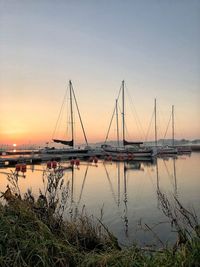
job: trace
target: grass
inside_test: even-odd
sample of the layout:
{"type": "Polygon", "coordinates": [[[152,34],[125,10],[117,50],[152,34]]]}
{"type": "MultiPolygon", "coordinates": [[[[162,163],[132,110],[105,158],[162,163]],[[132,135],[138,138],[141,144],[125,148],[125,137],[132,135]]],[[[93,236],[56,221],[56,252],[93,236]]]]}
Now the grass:
{"type": "Polygon", "coordinates": [[[0,266],[17,266],[15,267],[24,266],[77,266],[75,259],[75,256],[77,252],[75,248],[67,243],[64,239],[60,239],[56,234],[51,231],[47,225],[43,223],[23,200],[16,200],[15,202],[11,203],[7,206],[1,206],[0,213],[0,266]]]}
{"type": "Polygon", "coordinates": [[[45,178],[47,182],[44,192],[40,192],[38,199],[35,199],[29,190],[23,198],[20,193],[20,189],[16,187],[17,183],[17,177],[15,173],[11,174],[9,178],[11,186],[2,195],[6,201],[6,204],[0,204],[0,266],[10,267],[53,266],[64,267],[68,266],[87,267],[100,267],[113,266],[117,267],[150,266],[200,266],[200,229],[196,215],[185,209],[177,199],[175,211],[164,194],[158,192],[163,211],[177,230],[178,234],[178,239],[175,245],[172,247],[157,251],[149,251],[140,247],[134,246],[124,249],[120,248],[116,239],[102,223],[101,220],[96,220],[92,217],[87,216],[83,211],[71,221],[67,221],[63,219],[63,214],[67,205],[69,185],[64,185],[62,173],[57,172],[45,173],[45,178]]]}

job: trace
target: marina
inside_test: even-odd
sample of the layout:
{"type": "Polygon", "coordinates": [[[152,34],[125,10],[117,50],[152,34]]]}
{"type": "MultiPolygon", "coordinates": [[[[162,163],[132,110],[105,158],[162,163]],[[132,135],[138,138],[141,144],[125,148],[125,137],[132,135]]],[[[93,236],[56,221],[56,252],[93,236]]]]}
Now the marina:
{"type": "Polygon", "coordinates": [[[29,266],[58,267],[149,267],[200,266],[200,160],[199,85],[200,59],[199,55],[200,41],[199,29],[200,13],[200,1],[194,0],[160,1],[156,0],[124,1],[120,0],[104,1],[34,1],[0,0],[0,178],[0,267],[25,267],[29,266]]]}
{"type": "MultiPolygon", "coordinates": [[[[175,153],[161,153],[158,155],[153,155],[151,154],[147,156],[146,152],[144,155],[140,152],[137,154],[134,149],[134,152],[121,150],[116,148],[111,147],[111,150],[109,150],[109,145],[106,150],[100,148],[91,148],[86,151],[81,151],[81,153],[77,153],[77,151],[69,151],[66,149],[45,150],[45,154],[43,150],[13,151],[5,151],[1,154],[0,159],[0,167],[10,166],[14,166],[18,163],[34,164],[44,162],[51,160],[61,161],[66,160],[77,159],[84,160],[88,160],[92,157],[96,157],[102,159],[117,161],[154,161],[155,158],[161,156],[161,157],[166,155],[166,157],[173,155],[175,153]]],[[[179,155],[185,155],[191,154],[191,150],[199,151],[199,146],[188,147],[190,148],[180,146],[179,155]]]]}

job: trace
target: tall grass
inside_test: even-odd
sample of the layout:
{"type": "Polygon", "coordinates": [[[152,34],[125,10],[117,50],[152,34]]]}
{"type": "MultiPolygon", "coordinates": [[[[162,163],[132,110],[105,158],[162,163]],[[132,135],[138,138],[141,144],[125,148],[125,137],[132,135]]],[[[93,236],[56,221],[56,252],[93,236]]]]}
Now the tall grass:
{"type": "Polygon", "coordinates": [[[174,199],[176,204],[173,206],[164,194],[158,190],[158,196],[164,213],[176,230],[178,238],[176,244],[172,247],[157,251],[150,251],[135,245],[129,248],[121,249],[118,244],[117,240],[109,231],[100,219],[96,220],[91,216],[87,215],[84,209],[69,221],[64,219],[64,211],[68,208],[69,192],[69,184],[65,184],[62,171],[58,167],[57,171],[44,172],[43,176],[44,186],[36,200],[29,189],[23,197],[18,186],[18,177],[16,173],[11,173],[8,178],[10,183],[6,190],[1,196],[6,200],[6,204],[0,204],[0,266],[16,267],[41,266],[93,266],[98,267],[115,266],[117,267],[126,266],[200,266],[200,229],[197,216],[192,212],[184,208],[176,197],[174,199]]]}

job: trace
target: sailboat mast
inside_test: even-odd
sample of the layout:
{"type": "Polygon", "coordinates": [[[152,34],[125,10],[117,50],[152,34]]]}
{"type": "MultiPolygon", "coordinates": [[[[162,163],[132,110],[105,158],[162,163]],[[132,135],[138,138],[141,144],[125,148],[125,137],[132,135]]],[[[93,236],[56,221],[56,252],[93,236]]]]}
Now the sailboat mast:
{"type": "Polygon", "coordinates": [[[157,110],[156,103],[156,99],[155,97],[154,103],[154,107],[155,121],[155,145],[157,148],[157,110]]]}
{"type": "Polygon", "coordinates": [[[119,148],[119,129],[118,116],[118,101],[116,98],[116,117],[117,131],[117,142],[119,148]]]}
{"type": "Polygon", "coordinates": [[[122,82],[122,127],[123,133],[122,131],[123,136],[122,137],[123,141],[123,145],[124,145],[125,137],[125,122],[124,118],[125,114],[124,115],[125,110],[123,109],[125,109],[124,104],[124,79],[122,82]]]}
{"type": "Polygon", "coordinates": [[[78,112],[79,118],[81,125],[85,140],[86,144],[87,146],[88,144],[88,143],[85,131],[81,117],[80,112],[78,106],[78,105],[74,91],[72,84],[71,87],[74,98],[76,106],[78,112]]]}
{"type": "Polygon", "coordinates": [[[174,105],[172,105],[172,145],[174,148],[174,105]]]}
{"type": "Polygon", "coordinates": [[[71,80],[69,80],[69,84],[70,94],[70,107],[71,121],[71,131],[73,143],[73,148],[74,146],[74,129],[73,114],[73,110],[72,95],[72,84],[71,80]]]}

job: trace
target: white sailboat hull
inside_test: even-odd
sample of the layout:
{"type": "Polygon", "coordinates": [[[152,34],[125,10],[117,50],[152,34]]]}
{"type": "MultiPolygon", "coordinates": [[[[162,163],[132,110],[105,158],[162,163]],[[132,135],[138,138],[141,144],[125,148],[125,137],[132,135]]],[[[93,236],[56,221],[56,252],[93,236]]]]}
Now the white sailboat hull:
{"type": "Polygon", "coordinates": [[[117,156],[122,155],[124,157],[133,157],[133,160],[136,156],[137,158],[140,157],[142,158],[147,157],[152,157],[152,150],[150,149],[137,149],[137,150],[133,148],[116,147],[107,146],[103,147],[103,148],[106,155],[117,156]]]}

